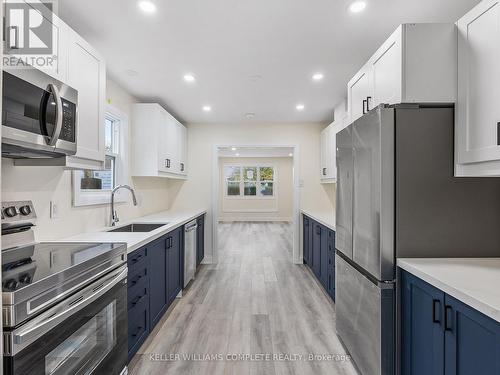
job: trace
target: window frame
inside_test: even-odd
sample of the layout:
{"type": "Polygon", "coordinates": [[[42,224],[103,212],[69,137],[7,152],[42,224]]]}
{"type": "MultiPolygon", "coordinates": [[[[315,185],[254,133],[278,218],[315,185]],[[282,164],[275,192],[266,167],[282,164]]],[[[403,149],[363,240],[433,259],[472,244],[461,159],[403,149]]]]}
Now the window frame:
{"type": "MultiPolygon", "coordinates": [[[[115,158],[114,177],[114,185],[128,184],[129,180],[129,161],[128,157],[129,123],[128,115],[116,108],[108,104],[105,109],[105,118],[111,119],[115,121],[119,121],[120,130],[119,135],[118,153],[105,152],[105,156],[111,156],[115,158]]],[[[73,198],[73,207],[110,204],[111,198],[111,190],[86,191],[81,189],[81,182],[82,170],[76,170],[72,172],[73,198]]],[[[115,196],[115,202],[125,202],[127,198],[124,191],[118,191],[115,196]]]]}
{"type": "MultiPolygon", "coordinates": [[[[274,164],[264,163],[224,163],[222,168],[224,188],[224,199],[236,199],[253,200],[251,199],[268,200],[277,199],[277,185],[278,187],[277,169],[274,164]],[[228,195],[228,180],[225,171],[226,167],[240,167],[240,180],[239,178],[240,191],[240,195],[228,195]],[[262,195],[260,192],[260,184],[267,182],[273,182],[273,195],[262,195]],[[245,168],[257,168],[257,176],[255,181],[246,180],[242,170],[245,168]],[[260,171],[261,168],[273,168],[273,180],[261,180],[260,171]],[[244,190],[245,182],[255,182],[256,186],[256,195],[244,195],[244,190]]],[[[235,180],[230,182],[236,182],[235,180]]]]}

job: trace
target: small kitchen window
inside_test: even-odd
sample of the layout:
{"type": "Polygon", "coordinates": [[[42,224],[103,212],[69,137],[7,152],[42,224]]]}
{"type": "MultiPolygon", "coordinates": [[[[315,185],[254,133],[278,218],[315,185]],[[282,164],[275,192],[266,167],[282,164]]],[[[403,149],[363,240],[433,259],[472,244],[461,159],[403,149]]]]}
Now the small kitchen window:
{"type": "Polygon", "coordinates": [[[228,197],[243,198],[273,198],[275,195],[275,168],[272,166],[251,166],[243,165],[239,166],[233,165],[226,165],[224,168],[225,194],[228,197]]]}
{"type": "MultiPolygon", "coordinates": [[[[102,170],[82,170],[73,172],[74,206],[82,206],[109,203],[111,191],[118,185],[127,183],[128,175],[128,161],[127,157],[128,135],[128,117],[120,111],[113,107],[108,106],[105,114],[104,133],[105,158],[104,165],[102,170]]],[[[120,195],[115,198],[120,202],[120,195]]]]}

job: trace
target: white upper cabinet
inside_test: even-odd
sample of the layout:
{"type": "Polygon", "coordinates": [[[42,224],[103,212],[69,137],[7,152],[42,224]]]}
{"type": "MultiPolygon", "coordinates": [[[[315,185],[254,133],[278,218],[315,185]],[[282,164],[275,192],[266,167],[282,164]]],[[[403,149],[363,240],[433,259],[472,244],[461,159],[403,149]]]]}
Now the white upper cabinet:
{"type": "Polygon", "coordinates": [[[132,176],[154,176],[158,177],[183,178],[187,178],[187,166],[186,162],[187,150],[187,129],[164,109],[159,104],[153,103],[142,103],[133,105],[132,122],[132,176]]]}
{"type": "Polygon", "coordinates": [[[455,102],[456,98],[457,65],[456,61],[457,37],[455,24],[403,24],[390,36],[361,69],[348,83],[348,109],[350,121],[354,121],[370,110],[381,104],[414,103],[434,103],[455,102]]]}
{"type": "Polygon", "coordinates": [[[348,85],[348,98],[349,114],[353,121],[357,119],[365,114],[368,103],[366,102],[372,97],[371,76],[369,66],[367,63],[351,80],[348,85]]]}
{"type": "Polygon", "coordinates": [[[336,157],[336,139],[337,133],[344,129],[349,124],[347,114],[345,108],[345,101],[335,108],[335,121],[327,127],[321,132],[320,159],[321,160],[320,177],[321,183],[335,183],[337,178],[336,157]]]}
{"type": "Polygon", "coordinates": [[[106,83],[105,62],[98,52],[74,31],[70,29],[68,33],[68,71],[67,81],[70,86],[78,90],[78,118],[77,151],[76,156],[69,159],[82,159],[98,163],[103,163],[105,158],[104,137],[104,126],[106,83]]]}
{"type": "Polygon", "coordinates": [[[459,36],[458,43],[458,97],[456,127],[456,166],[455,175],[460,176],[500,176],[500,0],[484,0],[457,22],[459,36]]]}

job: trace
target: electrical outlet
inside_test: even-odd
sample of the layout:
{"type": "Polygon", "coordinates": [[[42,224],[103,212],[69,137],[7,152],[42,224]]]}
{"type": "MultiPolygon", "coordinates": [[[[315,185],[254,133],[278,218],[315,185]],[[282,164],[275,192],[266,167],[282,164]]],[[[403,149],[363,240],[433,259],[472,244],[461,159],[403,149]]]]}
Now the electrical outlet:
{"type": "Polygon", "coordinates": [[[50,203],[50,218],[53,219],[58,219],[59,215],[59,208],[56,202],[52,201],[50,203]]]}

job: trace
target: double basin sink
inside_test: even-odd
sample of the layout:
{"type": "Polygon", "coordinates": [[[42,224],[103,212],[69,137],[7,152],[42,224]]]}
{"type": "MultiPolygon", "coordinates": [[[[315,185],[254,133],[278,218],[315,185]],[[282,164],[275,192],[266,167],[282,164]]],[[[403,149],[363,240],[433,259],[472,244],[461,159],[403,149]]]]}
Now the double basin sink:
{"type": "Polygon", "coordinates": [[[138,232],[150,232],[163,226],[167,225],[168,223],[155,224],[143,223],[134,223],[127,225],[114,229],[107,231],[110,232],[125,232],[129,233],[138,232]]]}

